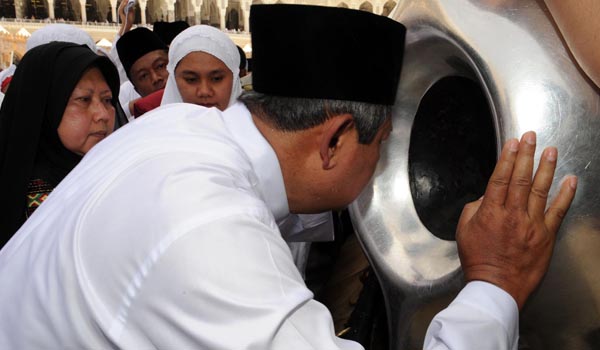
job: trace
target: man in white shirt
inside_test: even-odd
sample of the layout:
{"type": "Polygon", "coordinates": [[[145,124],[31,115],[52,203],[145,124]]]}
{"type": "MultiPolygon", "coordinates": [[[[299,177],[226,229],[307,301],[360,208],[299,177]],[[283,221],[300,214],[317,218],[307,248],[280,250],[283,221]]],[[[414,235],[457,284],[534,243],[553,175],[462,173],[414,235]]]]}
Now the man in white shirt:
{"type": "MultiPolygon", "coordinates": [[[[276,223],[291,213],[315,213],[345,206],[355,199],[373,174],[380,148],[392,130],[390,115],[400,75],[404,27],[388,18],[354,10],[292,5],[255,5],[251,11],[254,63],[254,92],[242,96],[242,101],[223,112],[187,104],[172,104],[158,108],[130,126],[124,127],[90,151],[0,252],[0,348],[249,349],[361,349],[360,344],[335,337],[330,312],[313,298],[302,279],[276,223]],[[296,51],[305,64],[296,85],[287,84],[280,55],[286,56],[296,51]],[[283,22],[299,31],[280,31],[283,22]],[[279,45],[283,36],[291,40],[289,45],[279,45]],[[344,76],[353,67],[356,74],[344,76]]],[[[532,182],[535,133],[526,133],[520,143],[513,139],[506,144],[483,200],[467,205],[460,221],[457,237],[467,285],[454,302],[432,321],[424,348],[429,349],[517,349],[518,311],[547,269],[556,231],[575,193],[576,178],[569,178],[546,214],[544,210],[556,163],[556,148],[546,148],[532,182]]]]}

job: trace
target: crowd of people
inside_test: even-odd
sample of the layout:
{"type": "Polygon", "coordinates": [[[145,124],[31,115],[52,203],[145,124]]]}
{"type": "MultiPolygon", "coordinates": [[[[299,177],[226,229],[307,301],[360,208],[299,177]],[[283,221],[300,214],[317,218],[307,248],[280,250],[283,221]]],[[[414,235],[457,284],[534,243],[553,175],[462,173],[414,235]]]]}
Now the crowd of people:
{"type": "MultiPolygon", "coordinates": [[[[253,5],[251,13],[253,56],[251,76],[245,54],[224,32],[206,25],[189,26],[186,22],[156,23],[152,29],[132,27],[134,10],[124,13],[124,0],[118,10],[122,25],[112,52],[99,51],[87,33],[66,24],[53,24],[32,33],[22,60],[2,82],[4,97],[0,111],[0,245],[0,348],[23,349],[45,348],[296,349],[360,349],[362,345],[336,336],[328,308],[314,299],[304,280],[310,242],[333,238],[332,210],[344,208],[358,196],[373,174],[382,145],[392,132],[391,115],[401,74],[405,27],[389,18],[355,10],[301,5],[253,5]],[[296,67],[292,83],[288,67],[296,67]]],[[[466,284],[456,299],[433,319],[427,333],[424,349],[518,349],[518,313],[548,268],[555,236],[575,194],[578,179],[569,176],[546,211],[547,200],[558,156],[554,147],[543,150],[537,171],[533,170],[536,136],[533,131],[506,142],[483,198],[464,207],[456,235],[466,284]]]]}

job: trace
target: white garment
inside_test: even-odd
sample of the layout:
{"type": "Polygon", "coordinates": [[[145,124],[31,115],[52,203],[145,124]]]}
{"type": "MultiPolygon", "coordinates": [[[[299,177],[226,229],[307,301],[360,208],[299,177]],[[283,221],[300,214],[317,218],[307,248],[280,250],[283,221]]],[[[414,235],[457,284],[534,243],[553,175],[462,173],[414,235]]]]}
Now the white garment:
{"type": "Polygon", "coordinates": [[[94,52],[98,52],[94,41],[88,33],[81,29],[73,25],[65,24],[48,24],[43,27],[33,32],[26,42],[26,52],[33,48],[41,45],[56,41],[70,42],[82,45],[86,45],[94,52]]]}
{"type": "Polygon", "coordinates": [[[10,66],[0,72],[0,84],[7,78],[14,75],[14,71],[15,72],[17,67],[16,66],[15,64],[11,64],[10,66]]]}
{"type": "Polygon", "coordinates": [[[506,350],[518,350],[518,307],[514,299],[507,293],[501,289],[487,282],[475,281],[467,284],[451,304],[434,318],[427,331],[424,348],[435,350],[457,349],[506,350]]]}
{"type": "Polygon", "coordinates": [[[141,98],[141,96],[135,89],[132,83],[128,80],[121,84],[119,94],[119,101],[124,112],[129,122],[133,121],[136,118],[132,114],[130,110],[129,105],[130,101],[141,98]]]}
{"type": "Polygon", "coordinates": [[[320,241],[334,241],[334,227],[332,211],[318,214],[291,214],[283,219],[276,221],[282,236],[287,243],[289,247],[295,264],[304,279],[310,251],[311,242],[320,241]]]}
{"type": "MultiPolygon", "coordinates": [[[[16,71],[16,65],[12,64],[10,66],[0,72],[0,84],[7,78],[13,76],[15,71],[16,71]]],[[[0,92],[0,105],[1,107],[5,95],[4,93],[0,92]]]]}
{"type": "Polygon", "coordinates": [[[175,81],[175,69],[180,61],[187,55],[192,52],[205,52],[212,55],[223,62],[229,69],[233,75],[232,89],[229,101],[228,107],[234,104],[242,91],[239,75],[240,56],[236,46],[230,38],[220,30],[211,26],[205,25],[195,25],[184,30],[174,38],[169,48],[169,61],[167,68],[169,74],[161,104],[162,105],[173,103],[183,102],[175,81]]]}
{"type": "MultiPolygon", "coordinates": [[[[275,223],[289,214],[282,174],[274,151],[256,128],[248,111],[242,104],[236,104],[224,112],[189,104],[171,104],[154,110],[120,129],[92,149],[58,186],[0,252],[0,349],[66,348],[87,349],[362,349],[359,344],[335,337],[331,316],[326,308],[312,298],[292,260],[290,252],[275,223]]],[[[441,319],[436,319],[429,337],[438,340],[435,344],[455,344],[447,337],[480,343],[479,339],[490,339],[489,349],[499,349],[501,339],[515,339],[516,306],[509,296],[507,304],[496,309],[477,302],[485,297],[451,304],[441,319]],[[473,335],[472,326],[480,323],[490,324],[473,335]],[[472,323],[447,324],[447,320],[465,319],[472,323]],[[513,322],[502,327],[498,319],[513,322]],[[443,332],[451,326],[454,333],[443,332]]],[[[479,289],[499,306],[507,297],[506,293],[493,296],[476,284],[467,286],[467,292],[477,294],[479,289]]],[[[484,349],[467,346],[459,349],[484,349]]]]}

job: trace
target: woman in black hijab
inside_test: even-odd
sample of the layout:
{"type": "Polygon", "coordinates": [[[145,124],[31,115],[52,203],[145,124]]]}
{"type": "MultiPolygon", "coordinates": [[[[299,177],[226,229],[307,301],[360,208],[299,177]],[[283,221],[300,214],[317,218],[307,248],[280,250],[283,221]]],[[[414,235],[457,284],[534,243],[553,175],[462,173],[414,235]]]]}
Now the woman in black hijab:
{"type": "Polygon", "coordinates": [[[118,72],[109,59],[98,55],[85,46],[62,42],[53,42],[32,49],[25,54],[15,73],[0,110],[0,247],[4,245],[61,180],[75,167],[90,148],[114,130],[115,114],[123,113],[118,103],[119,83],[118,72]]]}

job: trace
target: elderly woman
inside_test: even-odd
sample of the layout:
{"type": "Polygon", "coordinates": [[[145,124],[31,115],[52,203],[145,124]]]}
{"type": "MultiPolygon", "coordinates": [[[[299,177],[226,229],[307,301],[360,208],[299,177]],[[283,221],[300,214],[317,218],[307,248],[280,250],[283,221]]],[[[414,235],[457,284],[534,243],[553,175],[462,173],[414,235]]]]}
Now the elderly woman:
{"type": "Polygon", "coordinates": [[[169,62],[167,67],[169,75],[161,105],[180,102],[191,103],[208,107],[215,107],[222,111],[232,105],[240,95],[242,91],[239,79],[239,67],[240,57],[236,46],[228,36],[218,29],[205,25],[197,25],[189,28],[180,33],[173,41],[169,49],[169,62]]]}
{"type": "Polygon", "coordinates": [[[79,162],[86,153],[114,130],[115,114],[121,111],[117,100],[119,85],[118,71],[108,58],[99,56],[86,46],[63,42],[53,42],[32,49],[26,53],[16,71],[0,111],[0,190],[2,194],[0,202],[0,246],[6,242],[58,184],[79,162]]]}

